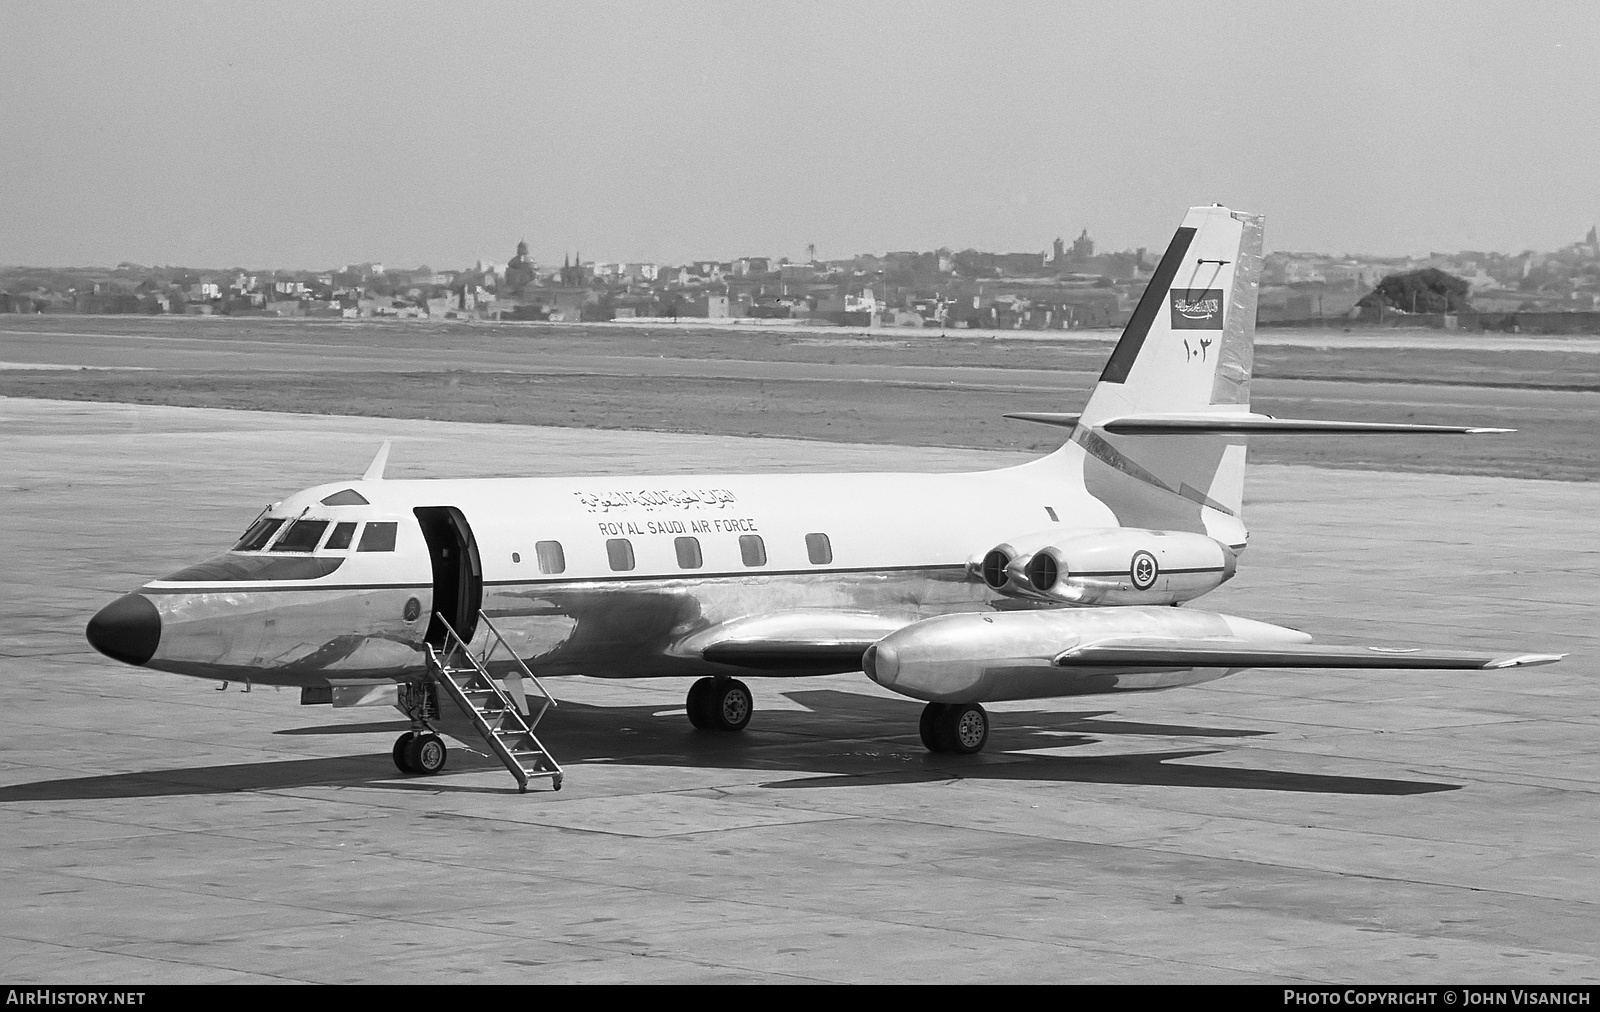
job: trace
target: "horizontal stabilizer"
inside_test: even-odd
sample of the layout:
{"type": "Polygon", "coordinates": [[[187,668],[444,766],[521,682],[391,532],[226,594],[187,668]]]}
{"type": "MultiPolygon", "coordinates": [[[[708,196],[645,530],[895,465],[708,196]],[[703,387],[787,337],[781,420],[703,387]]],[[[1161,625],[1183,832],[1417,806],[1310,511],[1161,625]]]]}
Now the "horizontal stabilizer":
{"type": "Polygon", "coordinates": [[[1515,430],[1490,427],[1304,419],[1282,419],[1262,414],[1198,414],[1149,414],[1109,419],[1098,426],[1107,432],[1119,435],[1173,435],[1219,433],[1256,434],[1471,434],[1506,433],[1515,430]]]}
{"type": "Polygon", "coordinates": [[[1124,638],[1092,642],[1064,651],[1053,659],[1057,667],[1131,667],[1334,668],[1477,670],[1491,670],[1552,663],[1564,658],[1564,654],[1497,655],[1478,652],[1400,647],[1346,646],[1282,643],[1265,644],[1209,639],[1124,638]]]}
{"type": "MultiPolygon", "coordinates": [[[[1185,415],[1137,415],[1110,419],[1095,427],[1116,435],[1279,434],[1485,434],[1508,433],[1516,430],[1491,427],[1305,419],[1282,419],[1260,414],[1202,414],[1185,415]]],[[[1076,413],[1018,412],[1004,414],[1006,418],[1070,428],[1078,425],[1081,415],[1076,413]]]]}
{"type": "Polygon", "coordinates": [[[1003,414],[1005,418],[1071,428],[1075,426],[1081,417],[1080,413],[1024,412],[1003,414]]]}

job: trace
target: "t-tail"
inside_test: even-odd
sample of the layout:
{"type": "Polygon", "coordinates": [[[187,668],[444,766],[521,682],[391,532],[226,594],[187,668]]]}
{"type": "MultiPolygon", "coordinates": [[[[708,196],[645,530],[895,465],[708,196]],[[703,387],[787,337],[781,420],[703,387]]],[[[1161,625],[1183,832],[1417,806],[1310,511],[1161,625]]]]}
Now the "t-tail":
{"type": "Polygon", "coordinates": [[[1265,218],[1215,205],[1190,209],[1168,247],[1080,415],[1018,412],[1007,417],[1073,427],[1069,441],[1049,459],[1081,470],[1085,488],[1114,512],[1121,526],[1203,533],[1238,549],[1249,536],[1242,515],[1247,436],[1251,434],[1412,433],[1454,434],[1509,431],[1474,427],[1275,418],[1250,411],[1250,390],[1265,218]]]}

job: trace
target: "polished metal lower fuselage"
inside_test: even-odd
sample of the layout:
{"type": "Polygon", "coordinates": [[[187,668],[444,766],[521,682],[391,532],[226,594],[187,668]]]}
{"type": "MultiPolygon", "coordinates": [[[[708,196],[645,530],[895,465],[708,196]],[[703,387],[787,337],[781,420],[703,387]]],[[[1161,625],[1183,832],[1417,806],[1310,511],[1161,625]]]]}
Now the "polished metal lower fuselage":
{"type": "MultiPolygon", "coordinates": [[[[678,647],[701,632],[745,616],[784,611],[872,614],[892,623],[908,623],[936,615],[1019,606],[971,580],[963,567],[932,567],[878,572],[823,572],[489,584],[484,587],[483,608],[515,651],[542,676],[578,674],[614,678],[763,672],[709,662],[678,647]]],[[[424,640],[434,592],[430,583],[348,588],[309,586],[246,590],[143,589],[161,616],[160,645],[145,666],[184,675],[286,686],[321,686],[331,679],[385,678],[400,681],[422,677],[425,667],[424,640]],[[415,599],[417,618],[406,620],[407,602],[415,599]]],[[[859,670],[859,662],[787,669],[773,674],[807,675],[859,670]]]]}

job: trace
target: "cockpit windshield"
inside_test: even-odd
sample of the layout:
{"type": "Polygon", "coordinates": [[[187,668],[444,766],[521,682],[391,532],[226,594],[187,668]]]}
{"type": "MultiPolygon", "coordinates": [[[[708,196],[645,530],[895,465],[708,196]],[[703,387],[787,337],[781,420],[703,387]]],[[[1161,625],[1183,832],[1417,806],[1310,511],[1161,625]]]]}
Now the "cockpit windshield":
{"type": "Polygon", "coordinates": [[[399,524],[391,521],[338,521],[301,516],[297,518],[259,518],[233,547],[232,552],[255,552],[320,554],[324,552],[349,553],[353,548],[362,553],[395,551],[399,524]]]}
{"type": "Polygon", "coordinates": [[[299,519],[294,522],[272,547],[272,552],[296,552],[309,553],[315,549],[330,522],[326,520],[299,519]]]}
{"type": "Polygon", "coordinates": [[[237,544],[233,547],[233,551],[259,551],[285,522],[285,518],[261,518],[254,523],[237,544]]]}

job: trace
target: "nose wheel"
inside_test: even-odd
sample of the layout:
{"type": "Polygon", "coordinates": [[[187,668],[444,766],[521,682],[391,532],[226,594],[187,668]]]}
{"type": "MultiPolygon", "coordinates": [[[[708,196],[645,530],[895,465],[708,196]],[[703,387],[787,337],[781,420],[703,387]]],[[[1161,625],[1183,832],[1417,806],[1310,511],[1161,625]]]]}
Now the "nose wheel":
{"type": "Polygon", "coordinates": [[[418,775],[430,775],[438,773],[444,769],[448,758],[448,751],[440,736],[431,732],[418,733],[413,731],[402,734],[393,747],[392,754],[395,765],[401,772],[418,775]]]}
{"type": "Polygon", "coordinates": [[[687,714],[694,727],[705,730],[741,731],[748,724],[753,712],[753,695],[746,684],[736,679],[705,677],[696,681],[689,690],[686,703],[687,714]]]}
{"type": "Polygon", "coordinates": [[[930,703],[924,708],[919,724],[922,741],[929,751],[938,753],[975,754],[983,749],[988,739],[989,723],[986,711],[977,703],[961,704],[930,703]]]}

